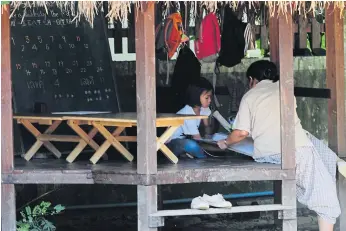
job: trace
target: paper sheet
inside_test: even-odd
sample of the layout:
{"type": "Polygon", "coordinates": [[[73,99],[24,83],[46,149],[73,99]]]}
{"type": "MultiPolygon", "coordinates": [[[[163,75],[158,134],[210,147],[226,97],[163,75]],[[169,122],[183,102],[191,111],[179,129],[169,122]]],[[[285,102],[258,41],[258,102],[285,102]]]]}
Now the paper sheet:
{"type": "MultiPolygon", "coordinates": [[[[252,138],[250,137],[245,138],[245,139],[238,143],[231,145],[228,149],[248,156],[253,156],[254,148],[254,143],[252,138]]],[[[222,140],[227,138],[227,134],[223,133],[215,133],[212,138],[213,141],[217,141],[222,140]]]]}

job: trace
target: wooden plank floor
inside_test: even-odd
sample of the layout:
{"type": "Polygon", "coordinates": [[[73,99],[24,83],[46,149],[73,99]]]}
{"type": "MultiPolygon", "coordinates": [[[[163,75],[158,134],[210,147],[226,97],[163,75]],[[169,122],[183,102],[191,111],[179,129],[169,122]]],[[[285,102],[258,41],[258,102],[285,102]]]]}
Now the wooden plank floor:
{"type": "Polygon", "coordinates": [[[168,184],[203,182],[240,181],[269,180],[275,180],[290,179],[294,178],[294,170],[282,170],[280,165],[256,163],[248,158],[232,157],[224,157],[220,158],[210,158],[202,160],[181,159],[178,163],[174,165],[169,162],[159,163],[157,175],[141,175],[136,172],[137,163],[133,162],[117,161],[102,161],[94,166],[88,161],[76,161],[73,163],[68,163],[63,159],[34,159],[28,162],[21,158],[15,158],[15,169],[10,173],[6,173],[2,174],[2,183],[27,184],[116,184],[139,185],[168,184]]]}

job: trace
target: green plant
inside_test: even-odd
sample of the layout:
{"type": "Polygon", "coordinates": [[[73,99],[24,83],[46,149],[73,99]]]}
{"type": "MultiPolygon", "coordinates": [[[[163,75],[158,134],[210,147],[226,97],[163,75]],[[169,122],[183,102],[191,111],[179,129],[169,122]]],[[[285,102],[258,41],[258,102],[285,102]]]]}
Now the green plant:
{"type": "Polygon", "coordinates": [[[52,222],[48,221],[46,217],[61,213],[65,208],[65,207],[61,205],[57,205],[52,208],[50,202],[46,202],[42,201],[39,205],[36,205],[33,209],[29,206],[27,206],[21,211],[20,212],[22,219],[18,221],[17,222],[17,231],[55,231],[56,229],[52,222]]]}

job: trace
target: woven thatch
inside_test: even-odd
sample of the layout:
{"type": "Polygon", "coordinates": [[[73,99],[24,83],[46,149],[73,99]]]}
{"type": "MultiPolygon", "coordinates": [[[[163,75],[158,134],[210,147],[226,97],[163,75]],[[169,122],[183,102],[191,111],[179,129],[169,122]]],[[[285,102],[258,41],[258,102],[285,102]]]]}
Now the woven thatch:
{"type": "MultiPolygon", "coordinates": [[[[104,10],[102,2],[98,1],[78,1],[78,4],[72,1],[38,1],[34,2],[26,1],[14,1],[11,3],[12,9],[12,15],[21,5],[27,8],[42,7],[48,8],[50,4],[55,3],[61,10],[66,11],[75,16],[75,20],[78,20],[83,17],[92,24],[94,17],[100,10],[104,10]]],[[[340,17],[342,17],[345,5],[345,1],[267,1],[263,3],[269,8],[269,15],[273,17],[277,11],[280,14],[285,14],[289,11],[293,12],[297,12],[302,15],[306,15],[308,14],[314,16],[316,11],[321,12],[328,7],[340,8],[340,17]]],[[[139,9],[141,5],[138,1],[108,1],[108,8],[106,17],[111,20],[127,20],[128,14],[131,10],[131,5],[135,4],[139,9]]],[[[231,7],[237,8],[246,4],[248,8],[257,10],[262,2],[256,1],[200,1],[198,5],[200,7],[204,7],[211,11],[215,11],[217,9],[217,5],[229,3],[231,7]]],[[[188,1],[192,8],[197,8],[197,1],[188,1]]],[[[168,1],[163,1],[168,8],[172,2],[168,1]]]]}

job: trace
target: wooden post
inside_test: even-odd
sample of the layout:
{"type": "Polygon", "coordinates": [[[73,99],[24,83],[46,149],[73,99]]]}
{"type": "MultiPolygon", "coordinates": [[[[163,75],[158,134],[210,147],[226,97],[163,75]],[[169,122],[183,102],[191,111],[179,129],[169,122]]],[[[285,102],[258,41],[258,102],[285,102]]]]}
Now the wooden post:
{"type": "Polygon", "coordinates": [[[278,17],[276,13],[275,15],[269,18],[269,33],[270,51],[270,58],[272,62],[276,63],[276,65],[279,65],[278,61],[279,59],[279,53],[278,34],[278,17]]]}
{"type": "Polygon", "coordinates": [[[320,25],[315,18],[312,18],[311,24],[312,24],[311,28],[312,32],[312,37],[311,42],[312,40],[311,49],[320,48],[321,46],[321,36],[320,31],[321,33],[321,27],[320,25]]]}
{"type": "MultiPolygon", "coordinates": [[[[137,118],[138,122],[137,129],[137,173],[149,175],[157,173],[156,129],[156,90],[155,55],[155,27],[154,2],[141,2],[141,9],[136,9],[134,16],[135,17],[136,57],[136,88],[137,110],[137,118]]],[[[149,215],[157,210],[157,185],[149,186],[137,186],[138,202],[138,230],[143,231],[156,231],[158,228],[149,228],[149,215]]]]}
{"type": "Polygon", "coordinates": [[[265,4],[262,4],[261,7],[261,22],[260,33],[261,49],[264,49],[266,52],[268,49],[268,31],[266,21],[266,8],[265,4]]]}
{"type": "MultiPolygon", "coordinates": [[[[326,66],[327,88],[331,89],[331,97],[328,103],[328,139],[329,147],[339,155],[339,157],[346,157],[346,150],[345,119],[345,87],[344,64],[344,43],[343,18],[341,17],[339,8],[334,8],[334,4],[331,4],[326,10],[326,66]]],[[[345,208],[346,200],[346,186],[345,179],[340,175],[338,181],[339,197],[340,203],[342,208],[345,208]]],[[[346,230],[346,215],[344,209],[340,217],[340,221],[338,224],[340,230],[346,230]]]]}
{"type": "Polygon", "coordinates": [[[304,15],[300,15],[299,18],[299,49],[303,49],[307,48],[307,19],[304,15]]]}
{"type": "MultiPolygon", "coordinates": [[[[288,9],[286,16],[281,14],[279,15],[276,13],[270,20],[271,25],[269,25],[270,31],[270,48],[271,60],[276,63],[279,68],[280,80],[280,95],[281,127],[281,139],[282,161],[282,169],[295,169],[295,141],[294,118],[294,113],[295,109],[294,98],[293,57],[293,37],[291,36],[293,32],[292,21],[292,16],[288,9]]],[[[296,207],[296,184],[295,180],[284,180],[281,182],[275,182],[275,186],[274,188],[276,196],[275,203],[281,202],[284,205],[288,205],[296,207]]],[[[290,231],[297,230],[296,210],[292,211],[283,211],[282,217],[283,221],[283,231],[290,231]]]]}
{"type": "MultiPolygon", "coordinates": [[[[11,53],[10,44],[10,19],[9,21],[10,10],[9,3],[5,6],[3,6],[3,12],[1,16],[1,129],[2,133],[1,140],[1,161],[2,173],[8,173],[12,171],[14,166],[13,137],[12,102],[11,79],[11,62],[10,58],[11,53]]],[[[12,231],[16,231],[16,218],[15,195],[15,188],[13,184],[1,184],[1,197],[2,201],[1,208],[2,215],[1,220],[1,230],[12,231]]]]}

